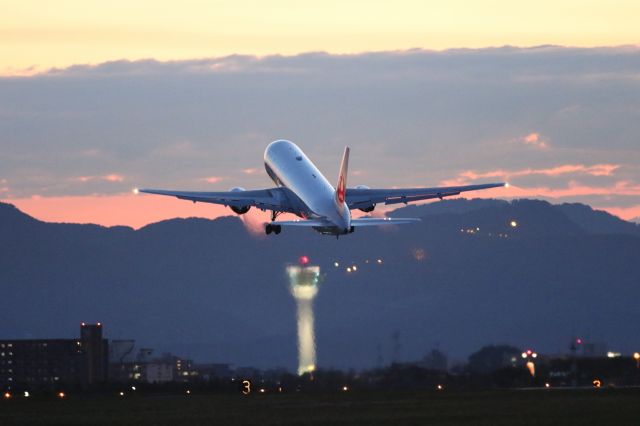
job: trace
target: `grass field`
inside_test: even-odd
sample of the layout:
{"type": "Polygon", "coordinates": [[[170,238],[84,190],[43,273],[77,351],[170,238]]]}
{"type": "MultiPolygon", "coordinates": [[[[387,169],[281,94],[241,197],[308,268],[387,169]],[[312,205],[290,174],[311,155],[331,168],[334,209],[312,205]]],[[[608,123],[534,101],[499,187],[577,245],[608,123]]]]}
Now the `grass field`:
{"type": "Polygon", "coordinates": [[[154,395],[98,396],[86,397],[69,395],[63,400],[52,398],[13,398],[0,402],[0,425],[26,424],[31,425],[175,425],[180,424],[205,425],[303,425],[511,425],[640,425],[640,390],[599,389],[570,391],[564,390],[459,392],[349,392],[319,395],[306,394],[224,395],[154,395]]]}

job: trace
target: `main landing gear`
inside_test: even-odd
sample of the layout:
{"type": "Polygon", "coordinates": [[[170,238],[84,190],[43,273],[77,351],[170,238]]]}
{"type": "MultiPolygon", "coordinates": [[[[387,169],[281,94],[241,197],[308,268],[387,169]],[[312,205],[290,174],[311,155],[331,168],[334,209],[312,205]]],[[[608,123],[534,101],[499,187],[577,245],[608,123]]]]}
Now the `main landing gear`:
{"type": "Polygon", "coordinates": [[[268,235],[272,233],[276,234],[276,235],[281,233],[281,225],[277,225],[267,224],[265,228],[265,233],[268,235]]]}

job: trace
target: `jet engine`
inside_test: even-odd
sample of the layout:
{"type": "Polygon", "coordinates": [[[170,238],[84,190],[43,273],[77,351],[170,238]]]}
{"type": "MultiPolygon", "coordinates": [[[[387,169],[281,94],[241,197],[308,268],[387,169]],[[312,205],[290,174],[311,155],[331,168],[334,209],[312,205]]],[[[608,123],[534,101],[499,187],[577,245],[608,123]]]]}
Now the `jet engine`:
{"type": "MultiPolygon", "coordinates": [[[[239,215],[245,214],[246,213],[250,210],[251,206],[230,206],[230,209],[235,213],[239,215]]],[[[245,191],[245,189],[241,187],[235,187],[230,189],[230,192],[238,192],[245,191]]]]}
{"type": "MultiPolygon", "coordinates": [[[[372,212],[375,208],[376,205],[375,204],[371,204],[371,205],[365,207],[361,207],[358,209],[364,212],[372,212]]],[[[358,185],[354,188],[357,189],[369,189],[371,188],[365,185],[358,185]]]]}

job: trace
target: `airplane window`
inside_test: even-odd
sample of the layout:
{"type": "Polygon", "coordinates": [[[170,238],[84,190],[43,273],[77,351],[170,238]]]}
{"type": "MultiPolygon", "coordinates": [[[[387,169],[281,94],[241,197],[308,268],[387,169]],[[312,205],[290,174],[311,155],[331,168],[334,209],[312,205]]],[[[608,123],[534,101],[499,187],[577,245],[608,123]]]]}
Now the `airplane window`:
{"type": "Polygon", "coordinates": [[[301,156],[297,156],[296,159],[298,161],[302,161],[302,157],[301,156]]]}

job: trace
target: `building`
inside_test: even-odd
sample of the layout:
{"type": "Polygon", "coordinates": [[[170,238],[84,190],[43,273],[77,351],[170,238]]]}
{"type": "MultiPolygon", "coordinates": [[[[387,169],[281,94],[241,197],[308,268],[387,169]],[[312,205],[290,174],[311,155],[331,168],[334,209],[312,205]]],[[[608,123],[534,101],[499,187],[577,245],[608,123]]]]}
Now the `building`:
{"type": "Polygon", "coordinates": [[[66,386],[91,386],[104,383],[107,378],[108,341],[102,338],[102,327],[100,323],[88,325],[83,323],[81,327],[79,339],[22,339],[0,340],[0,385],[7,389],[19,388],[32,389],[38,389],[43,388],[54,389],[66,386]]]}

